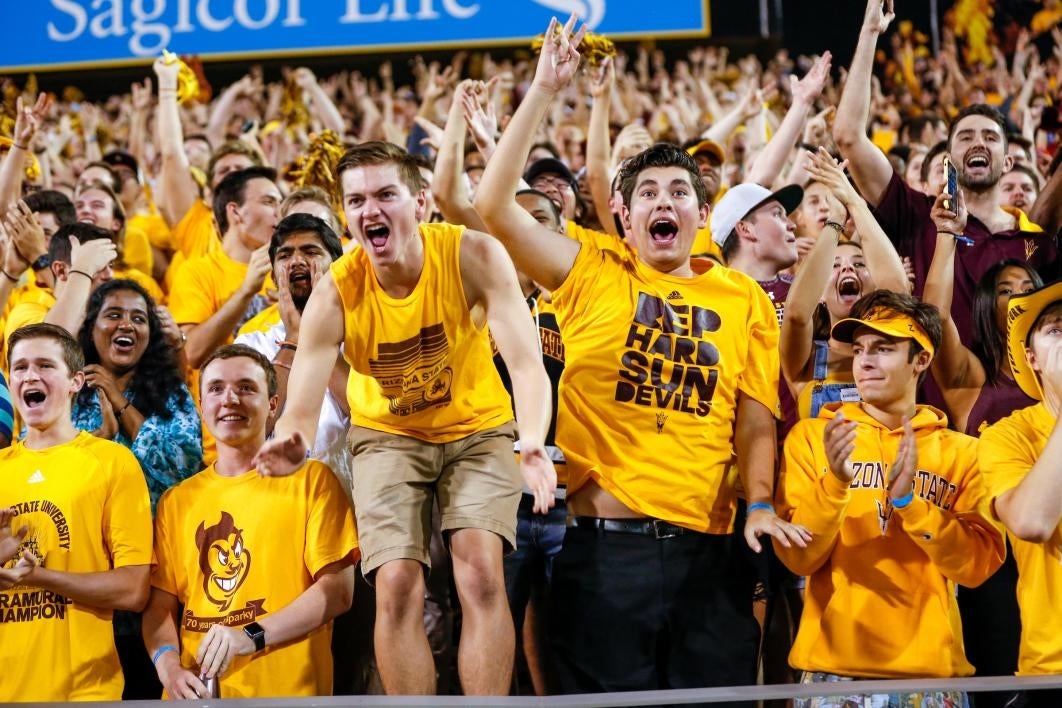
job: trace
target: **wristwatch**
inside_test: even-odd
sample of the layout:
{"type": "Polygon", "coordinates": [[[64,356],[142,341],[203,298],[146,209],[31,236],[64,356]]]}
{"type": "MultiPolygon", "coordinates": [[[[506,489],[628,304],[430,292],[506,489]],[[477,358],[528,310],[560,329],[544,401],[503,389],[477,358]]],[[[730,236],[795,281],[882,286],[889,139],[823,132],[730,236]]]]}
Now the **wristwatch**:
{"type": "Polygon", "coordinates": [[[265,630],[258,622],[253,622],[244,626],[243,629],[244,633],[254,642],[255,651],[262,651],[265,647],[265,630]]]}
{"type": "Polygon", "coordinates": [[[32,262],[31,266],[34,271],[38,271],[48,269],[52,262],[52,258],[46,253],[38,257],[32,262]]]}

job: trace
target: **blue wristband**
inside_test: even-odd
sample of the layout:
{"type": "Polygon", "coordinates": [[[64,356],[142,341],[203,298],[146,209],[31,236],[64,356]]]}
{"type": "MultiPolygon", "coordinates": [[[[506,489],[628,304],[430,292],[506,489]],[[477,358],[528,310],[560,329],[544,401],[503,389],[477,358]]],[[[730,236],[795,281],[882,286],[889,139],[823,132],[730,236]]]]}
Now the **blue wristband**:
{"type": "Polygon", "coordinates": [[[913,489],[904,496],[898,499],[892,500],[892,506],[895,508],[902,509],[909,505],[913,500],[913,489]]]}
{"type": "Polygon", "coordinates": [[[154,665],[156,665],[161,656],[167,652],[172,651],[177,653],[177,649],[171,645],[164,645],[156,650],[153,656],[152,661],[154,665]]]}
{"type": "Polygon", "coordinates": [[[774,514],[776,513],[774,508],[771,504],[763,502],[759,502],[751,504],[747,507],[747,515],[753,512],[753,511],[762,510],[768,511],[774,514]]]}

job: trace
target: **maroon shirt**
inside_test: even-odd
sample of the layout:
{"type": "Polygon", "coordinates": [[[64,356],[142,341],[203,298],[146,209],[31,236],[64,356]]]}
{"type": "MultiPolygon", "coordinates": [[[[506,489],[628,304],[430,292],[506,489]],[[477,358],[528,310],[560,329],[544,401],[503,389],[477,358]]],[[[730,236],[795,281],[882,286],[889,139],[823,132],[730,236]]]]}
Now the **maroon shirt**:
{"type": "Polygon", "coordinates": [[[779,326],[781,326],[784,314],[785,305],[793,280],[793,276],[785,273],[779,273],[773,279],[766,281],[757,281],[758,284],[765,292],[771,300],[775,308],[779,326]]]}
{"type": "MultiPolygon", "coordinates": [[[[1039,272],[1046,283],[1058,276],[1058,251],[1055,236],[1042,232],[1032,232],[1015,229],[993,233],[977,217],[969,216],[965,235],[974,241],[973,245],[957,244],[952,315],[964,344],[969,346],[973,338],[972,308],[976,284],[987,270],[1001,260],[1014,259],[1028,264],[1039,272]]],[[[930,216],[934,199],[907,186],[894,172],[892,178],[879,204],[872,211],[885,233],[901,255],[910,257],[915,271],[915,292],[920,296],[927,277],[936,244],[936,228],[930,216]]]]}
{"type": "Polygon", "coordinates": [[[968,417],[965,433],[978,438],[984,427],[991,425],[1016,411],[1037,404],[1037,400],[1030,397],[1022,390],[1014,380],[1000,375],[995,385],[984,384],[974,404],[968,417]]]}

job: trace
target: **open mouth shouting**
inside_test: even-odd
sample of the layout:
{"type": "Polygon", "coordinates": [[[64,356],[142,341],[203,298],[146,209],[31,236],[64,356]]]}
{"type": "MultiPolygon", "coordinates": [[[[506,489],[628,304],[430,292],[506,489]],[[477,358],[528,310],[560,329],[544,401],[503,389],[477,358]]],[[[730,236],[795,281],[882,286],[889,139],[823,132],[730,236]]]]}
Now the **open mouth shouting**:
{"type": "Polygon", "coordinates": [[[46,392],[40,388],[30,387],[23,389],[22,398],[24,404],[27,410],[32,410],[42,407],[47,398],[46,392]]]}
{"type": "Polygon", "coordinates": [[[984,172],[990,169],[991,164],[991,160],[989,152],[982,148],[973,148],[966,153],[964,162],[964,166],[967,172],[976,173],[984,172]]]}
{"type": "Polygon", "coordinates": [[[837,291],[840,302],[845,305],[850,306],[856,302],[861,297],[862,291],[862,284],[856,275],[847,275],[839,279],[837,283],[837,291]]]}
{"type": "Polygon", "coordinates": [[[659,218],[651,223],[649,227],[649,234],[653,244],[661,246],[671,246],[676,242],[679,229],[677,224],[671,219],[667,218],[659,218]]]}
{"type": "Polygon", "coordinates": [[[372,224],[365,227],[364,231],[366,238],[374,250],[378,252],[383,250],[386,246],[390,235],[390,228],[383,224],[372,224]]]}
{"type": "Polygon", "coordinates": [[[291,291],[295,293],[304,294],[308,294],[313,285],[311,273],[308,268],[301,267],[299,268],[293,268],[289,271],[288,278],[288,284],[291,291]]]}

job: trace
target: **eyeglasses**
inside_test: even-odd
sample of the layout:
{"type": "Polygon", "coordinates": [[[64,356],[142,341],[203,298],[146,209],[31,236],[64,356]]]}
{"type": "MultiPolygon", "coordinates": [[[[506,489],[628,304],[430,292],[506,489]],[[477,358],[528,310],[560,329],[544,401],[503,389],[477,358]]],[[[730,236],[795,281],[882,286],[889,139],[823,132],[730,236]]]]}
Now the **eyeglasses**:
{"type": "Polygon", "coordinates": [[[544,191],[551,187],[561,191],[573,191],[573,187],[571,183],[562,177],[546,176],[536,177],[530,184],[532,188],[540,191],[544,191]]]}

